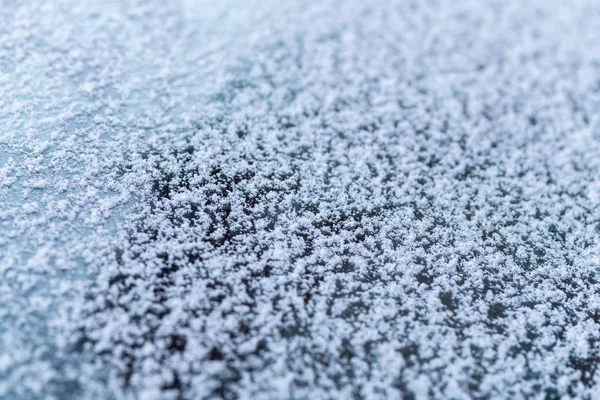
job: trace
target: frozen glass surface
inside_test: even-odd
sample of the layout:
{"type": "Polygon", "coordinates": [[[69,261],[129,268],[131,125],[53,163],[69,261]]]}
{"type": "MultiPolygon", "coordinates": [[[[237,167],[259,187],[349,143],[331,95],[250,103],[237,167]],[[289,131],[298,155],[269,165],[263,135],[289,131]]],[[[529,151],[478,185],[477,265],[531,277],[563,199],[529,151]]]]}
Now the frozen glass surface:
{"type": "Polygon", "coordinates": [[[600,300],[598,286],[600,259],[600,13],[596,0],[507,2],[491,0],[363,1],[193,1],[0,1],[0,399],[139,399],[520,398],[595,398],[599,392],[600,300]]]}

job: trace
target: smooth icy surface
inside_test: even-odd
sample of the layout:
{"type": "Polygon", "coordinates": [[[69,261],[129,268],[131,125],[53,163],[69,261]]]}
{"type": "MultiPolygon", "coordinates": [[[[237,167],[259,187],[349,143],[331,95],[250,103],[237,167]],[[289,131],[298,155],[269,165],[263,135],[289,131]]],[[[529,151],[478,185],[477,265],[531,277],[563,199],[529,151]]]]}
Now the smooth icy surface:
{"type": "Polygon", "coordinates": [[[485,0],[353,1],[0,1],[0,399],[249,399],[407,398],[422,399],[598,398],[600,389],[600,6],[595,0],[510,2],[485,0]]]}

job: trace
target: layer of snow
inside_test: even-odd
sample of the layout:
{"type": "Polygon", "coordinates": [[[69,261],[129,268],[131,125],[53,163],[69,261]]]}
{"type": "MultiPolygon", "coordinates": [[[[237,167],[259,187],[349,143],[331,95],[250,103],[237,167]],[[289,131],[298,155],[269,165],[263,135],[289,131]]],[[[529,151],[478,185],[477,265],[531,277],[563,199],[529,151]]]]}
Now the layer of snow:
{"type": "Polygon", "coordinates": [[[594,0],[508,2],[491,0],[359,1],[111,1],[0,1],[0,398],[13,399],[392,398],[594,398],[600,395],[600,117],[600,6],[594,0]]]}

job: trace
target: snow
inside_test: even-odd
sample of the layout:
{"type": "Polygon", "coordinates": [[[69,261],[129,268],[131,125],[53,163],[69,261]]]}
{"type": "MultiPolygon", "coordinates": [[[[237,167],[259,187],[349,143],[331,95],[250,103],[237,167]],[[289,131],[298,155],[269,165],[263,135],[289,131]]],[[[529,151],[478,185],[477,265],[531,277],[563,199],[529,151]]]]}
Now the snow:
{"type": "Polygon", "coordinates": [[[600,141],[597,114],[600,110],[600,8],[593,0],[506,2],[492,0],[356,1],[112,1],[33,0],[0,2],[0,399],[391,398],[594,398],[599,393],[600,293],[597,286],[600,261],[600,141]]]}

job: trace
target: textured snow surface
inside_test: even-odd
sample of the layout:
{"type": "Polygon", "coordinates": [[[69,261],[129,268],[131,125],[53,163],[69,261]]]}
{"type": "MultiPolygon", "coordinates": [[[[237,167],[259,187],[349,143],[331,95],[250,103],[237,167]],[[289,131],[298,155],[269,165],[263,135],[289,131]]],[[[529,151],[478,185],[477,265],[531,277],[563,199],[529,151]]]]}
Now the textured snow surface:
{"type": "Polygon", "coordinates": [[[431,0],[417,1],[78,1],[0,0],[0,399],[385,399],[538,399],[600,398],[600,4],[594,0],[552,1],[431,0]]]}

